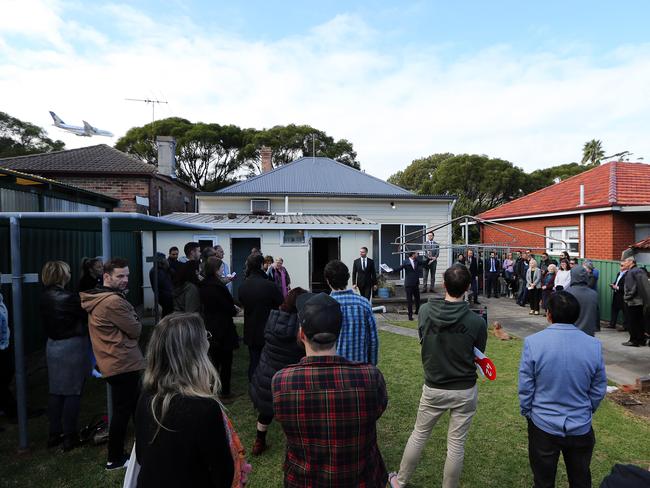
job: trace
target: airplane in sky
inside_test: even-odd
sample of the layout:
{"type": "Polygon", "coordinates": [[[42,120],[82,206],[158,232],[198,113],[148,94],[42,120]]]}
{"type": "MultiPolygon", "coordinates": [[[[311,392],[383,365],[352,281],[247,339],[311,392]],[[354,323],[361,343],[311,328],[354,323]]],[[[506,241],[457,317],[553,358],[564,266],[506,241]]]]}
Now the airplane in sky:
{"type": "Polygon", "coordinates": [[[54,121],[54,126],[61,129],[72,133],[78,136],[86,137],[99,136],[113,137],[113,133],[105,130],[101,130],[94,127],[87,122],[83,120],[83,127],[75,126],[66,124],[53,112],[51,111],[49,112],[52,117],[54,121]]]}

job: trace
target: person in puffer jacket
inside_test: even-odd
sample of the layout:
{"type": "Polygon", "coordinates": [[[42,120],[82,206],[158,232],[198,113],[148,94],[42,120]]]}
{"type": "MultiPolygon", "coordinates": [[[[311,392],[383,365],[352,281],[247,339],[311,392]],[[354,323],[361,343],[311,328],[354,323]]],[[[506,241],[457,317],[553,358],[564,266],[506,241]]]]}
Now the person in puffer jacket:
{"type": "Polygon", "coordinates": [[[298,363],[305,354],[305,349],[297,342],[297,335],[299,327],[296,304],[297,297],[307,291],[299,287],[290,291],[285,300],[278,310],[271,310],[264,330],[265,343],[259,363],[255,371],[249,386],[249,394],[258,413],[257,432],[252,452],[255,456],[259,455],[267,449],[266,440],[266,434],[269,426],[274,416],[271,386],[272,379],[276,372],[292,364],[298,363]]]}

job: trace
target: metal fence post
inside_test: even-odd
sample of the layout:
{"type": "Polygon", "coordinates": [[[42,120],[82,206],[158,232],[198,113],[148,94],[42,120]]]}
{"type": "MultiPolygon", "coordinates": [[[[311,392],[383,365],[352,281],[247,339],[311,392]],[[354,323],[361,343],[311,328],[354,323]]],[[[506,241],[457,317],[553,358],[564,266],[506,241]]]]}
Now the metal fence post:
{"type": "Polygon", "coordinates": [[[17,405],[17,411],[19,434],[19,450],[23,451],[28,449],[27,408],[27,392],[24,350],[24,334],[22,316],[22,286],[23,280],[21,260],[20,220],[16,217],[10,217],[10,242],[12,285],[12,300],[14,333],[15,373],[17,405]]]}
{"type": "MultiPolygon", "coordinates": [[[[103,262],[105,263],[111,259],[111,238],[110,219],[106,217],[103,217],[101,222],[102,236],[102,252],[103,262]]],[[[109,426],[112,419],[113,412],[112,403],[112,393],[110,384],[106,383],[107,395],[107,410],[109,422],[109,426]]]]}

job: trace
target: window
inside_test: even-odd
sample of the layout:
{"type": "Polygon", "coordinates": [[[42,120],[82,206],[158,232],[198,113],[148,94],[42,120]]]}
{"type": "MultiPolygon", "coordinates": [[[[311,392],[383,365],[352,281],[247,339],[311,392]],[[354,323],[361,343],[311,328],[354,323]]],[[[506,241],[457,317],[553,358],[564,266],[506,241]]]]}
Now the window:
{"type": "Polygon", "coordinates": [[[218,240],[217,236],[209,235],[193,235],[193,241],[198,242],[200,247],[201,251],[209,246],[213,247],[218,244],[218,240]]]}
{"type": "Polygon", "coordinates": [[[282,241],[284,245],[300,245],[305,244],[305,230],[283,230],[283,237],[282,241]]]}
{"type": "Polygon", "coordinates": [[[270,200],[262,200],[252,199],[251,202],[251,213],[256,214],[266,214],[270,213],[270,200]]]}
{"type": "Polygon", "coordinates": [[[548,237],[546,240],[546,246],[548,254],[559,255],[563,250],[568,250],[571,255],[579,252],[579,232],[578,227],[554,227],[552,228],[546,228],[546,234],[548,237]],[[565,244],[560,241],[565,241],[570,248],[566,249],[565,244]]]}
{"type": "Polygon", "coordinates": [[[645,239],[650,236],[650,224],[635,224],[635,243],[645,239]]]}

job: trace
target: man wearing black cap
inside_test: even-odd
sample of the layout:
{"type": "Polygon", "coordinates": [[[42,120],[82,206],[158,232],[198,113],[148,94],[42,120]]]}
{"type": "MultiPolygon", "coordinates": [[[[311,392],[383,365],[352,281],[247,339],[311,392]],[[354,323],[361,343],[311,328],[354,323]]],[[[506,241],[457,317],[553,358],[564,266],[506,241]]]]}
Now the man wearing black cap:
{"type": "Polygon", "coordinates": [[[315,294],[307,293],[297,297],[299,327],[298,338],[305,346],[306,356],[296,365],[290,366],[276,373],[272,381],[273,402],[275,417],[281,424],[287,438],[287,451],[283,468],[285,487],[323,486],[364,486],[370,488],[383,488],[387,480],[387,472],[377,444],[376,422],[387,407],[387,394],[383,375],[374,365],[351,362],[336,354],[336,342],[341,329],[342,315],[339,303],[325,293],[315,294]]]}

